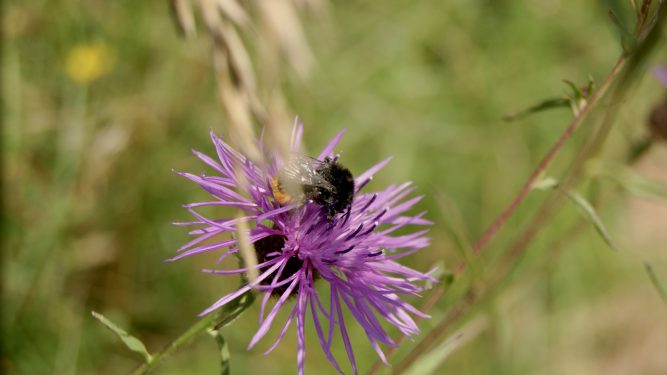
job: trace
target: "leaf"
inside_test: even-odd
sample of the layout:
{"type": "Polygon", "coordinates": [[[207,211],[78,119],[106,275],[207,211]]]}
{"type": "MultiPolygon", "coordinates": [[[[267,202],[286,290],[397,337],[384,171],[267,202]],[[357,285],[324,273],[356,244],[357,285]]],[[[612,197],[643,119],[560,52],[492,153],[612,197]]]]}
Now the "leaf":
{"type": "Polygon", "coordinates": [[[517,112],[504,115],[503,118],[506,121],[515,121],[523,118],[529,115],[540,112],[555,108],[566,107],[570,107],[570,100],[567,98],[558,97],[560,98],[555,98],[547,99],[524,110],[517,112]]]}
{"type": "Polygon", "coordinates": [[[612,240],[602,221],[596,212],[595,208],[582,196],[578,192],[571,190],[564,192],[572,202],[582,209],[586,217],[594,226],[596,230],[608,245],[612,249],[617,251],[619,249],[612,240]]]}
{"type": "Polygon", "coordinates": [[[665,303],[667,303],[667,286],[655,273],[650,263],[646,262],[645,261],[644,265],[650,279],[653,284],[658,292],[665,303]]]}
{"type": "Polygon", "coordinates": [[[230,361],[230,354],[228,346],[226,341],[220,331],[216,329],[211,329],[213,330],[209,330],[209,334],[214,337],[218,346],[221,360],[221,375],[229,375],[231,370],[230,361]]]}
{"type": "Polygon", "coordinates": [[[572,81],[567,79],[563,79],[564,83],[569,86],[572,91],[573,95],[573,98],[577,100],[583,99],[587,97],[585,94],[577,84],[572,81]]]}
{"type": "Polygon", "coordinates": [[[513,121],[518,120],[535,113],[551,109],[563,107],[570,108],[576,116],[580,110],[586,103],[588,98],[595,88],[595,84],[593,79],[590,76],[588,83],[584,86],[580,86],[569,80],[565,79],[563,81],[571,89],[572,93],[570,94],[566,94],[565,97],[560,97],[547,99],[522,111],[517,112],[504,115],[503,118],[506,121],[513,121]]]}
{"type": "Polygon", "coordinates": [[[146,363],[150,363],[152,360],[152,356],[147,350],[145,346],[142,341],[135,337],[127,333],[127,332],[116,325],[101,314],[94,311],[91,311],[92,316],[98,320],[121,339],[127,348],[142,355],[145,359],[146,363]]]}
{"type": "Polygon", "coordinates": [[[557,189],[567,196],[575,205],[579,207],[584,214],[586,218],[593,226],[610,248],[614,250],[618,250],[618,248],[612,240],[607,230],[602,221],[596,212],[595,208],[581,195],[577,192],[573,190],[562,190],[558,181],[551,177],[547,177],[533,184],[533,189],[542,190],[557,189]]]}
{"type": "Polygon", "coordinates": [[[573,82],[564,78],[563,82],[572,90],[572,94],[568,95],[570,107],[575,117],[579,114],[582,108],[584,108],[587,103],[587,100],[591,93],[594,86],[593,80],[589,78],[589,81],[587,85],[581,87],[573,82]]]}

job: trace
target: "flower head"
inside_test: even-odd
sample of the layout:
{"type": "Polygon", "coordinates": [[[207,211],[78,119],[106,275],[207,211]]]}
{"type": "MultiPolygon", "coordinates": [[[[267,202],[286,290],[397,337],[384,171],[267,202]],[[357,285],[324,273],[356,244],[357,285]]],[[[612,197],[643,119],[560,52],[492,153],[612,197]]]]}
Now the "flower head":
{"type": "MultiPolygon", "coordinates": [[[[394,326],[405,335],[413,335],[419,332],[412,316],[427,317],[400,297],[407,295],[417,295],[425,288],[416,283],[435,280],[428,275],[399,264],[397,260],[414,253],[428,245],[427,229],[397,236],[396,231],[407,226],[422,226],[432,224],[423,218],[424,212],[411,216],[404,214],[423,197],[406,198],[415,190],[410,183],[390,186],[381,192],[361,192],[373,175],[384,167],[390,159],[382,161],[354,179],[354,192],[351,204],[334,211],[315,200],[287,201],[276,197],[276,179],[288,164],[276,155],[266,155],[267,165],[259,166],[214,135],[210,134],[217,152],[217,160],[195,151],[195,155],[216,171],[215,175],[180,174],[197,183],[213,197],[211,201],[190,204],[185,206],[196,220],[178,224],[199,227],[189,233],[196,238],[183,246],[172,260],[213,251],[223,251],[220,260],[238,251],[237,238],[212,243],[219,234],[236,231],[241,220],[255,226],[247,234],[256,252],[258,277],[236,291],[224,296],[200,314],[204,315],[213,312],[249,290],[255,289],[264,294],[260,306],[259,328],[249,343],[249,350],[268,332],[279,310],[284,308],[290,311],[277,339],[266,353],[275,348],[295,319],[298,345],[297,358],[299,373],[304,372],[305,346],[305,320],[308,314],[312,317],[317,336],[325,354],[338,371],[342,372],[330,350],[335,330],[339,331],[354,373],[357,368],[343,313],[345,307],[365,332],[371,344],[382,360],[386,361],[379,344],[396,345],[383,327],[383,321],[394,326]],[[207,218],[197,212],[197,208],[203,206],[227,206],[239,208],[245,215],[235,218],[207,218]],[[322,296],[315,289],[315,283],[328,284],[328,297],[322,296]]],[[[337,163],[338,158],[333,152],[342,136],[342,131],[328,143],[316,160],[337,163]]],[[[304,127],[297,125],[292,133],[291,150],[298,154],[304,127]]],[[[247,268],[229,270],[204,270],[213,274],[247,273],[247,268]]],[[[260,140],[260,150],[266,153],[260,140]]]]}

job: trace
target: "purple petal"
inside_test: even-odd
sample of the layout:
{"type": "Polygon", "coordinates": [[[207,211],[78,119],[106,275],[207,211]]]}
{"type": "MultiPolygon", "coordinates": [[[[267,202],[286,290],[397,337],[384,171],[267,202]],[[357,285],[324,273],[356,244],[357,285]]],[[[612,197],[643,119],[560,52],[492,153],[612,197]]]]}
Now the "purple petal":
{"type": "Polygon", "coordinates": [[[287,330],[291,324],[292,321],[297,311],[297,310],[296,306],[295,306],[289,316],[284,325],[277,338],[274,342],[269,349],[268,349],[262,354],[266,355],[272,352],[278,345],[286,333],[287,330]]]}
{"type": "Polygon", "coordinates": [[[264,321],[263,321],[258,330],[253,337],[247,348],[248,350],[252,348],[268,331],[272,323],[280,308],[282,307],[294,288],[298,284],[299,280],[298,278],[302,271],[300,271],[291,276],[293,280],[291,284],[276,303],[273,308],[264,321]]]}
{"type": "Polygon", "coordinates": [[[220,299],[215,303],[205,310],[197,315],[200,317],[208,314],[213,311],[214,311],[243,294],[251,289],[250,285],[246,285],[236,291],[225,296],[220,299]]]}
{"type": "Polygon", "coordinates": [[[199,317],[206,315],[211,312],[216,310],[232,300],[246,292],[266,278],[276,270],[283,263],[278,263],[259,275],[257,279],[252,283],[246,285],[241,288],[235,292],[229,294],[218,300],[218,301],[198,315],[199,317]]]}
{"type": "Polygon", "coordinates": [[[305,330],[304,321],[306,305],[306,299],[307,295],[304,290],[306,283],[304,280],[300,280],[297,305],[296,309],[297,313],[297,362],[298,373],[302,375],[304,374],[306,349],[305,344],[305,330]]]}
{"type": "Polygon", "coordinates": [[[393,157],[390,156],[384,160],[370,168],[355,179],[355,186],[360,186],[364,181],[372,179],[373,175],[379,171],[383,168],[391,161],[393,157]]]}
{"type": "Polygon", "coordinates": [[[322,151],[320,154],[317,159],[322,160],[326,157],[328,157],[332,155],[335,148],[344,134],[346,130],[347,129],[343,129],[332,139],[322,151]]]}
{"type": "Polygon", "coordinates": [[[261,324],[264,318],[264,314],[265,312],[266,306],[272,294],[268,292],[265,292],[260,306],[260,310],[258,318],[258,323],[261,324]]]}
{"type": "Polygon", "coordinates": [[[310,297],[310,306],[311,314],[313,318],[314,325],[317,333],[318,339],[325,355],[330,362],[336,369],[340,374],[344,374],[343,373],[333,355],[331,352],[330,347],[331,342],[325,342],[324,334],[321,326],[319,318],[319,314],[314,305],[319,303],[319,299],[316,292],[313,290],[309,291],[310,297]]]}
{"type": "MultiPolygon", "coordinates": [[[[203,269],[202,272],[212,274],[232,274],[243,273],[248,271],[248,270],[247,266],[243,268],[228,270],[221,270],[207,269],[203,269]]],[[[262,263],[261,263],[256,266],[258,269],[275,263],[281,260],[282,259],[276,258],[275,258],[262,263]]]]}
{"type": "Polygon", "coordinates": [[[336,311],[338,317],[341,336],[343,340],[347,355],[353,370],[353,374],[358,374],[358,372],[355,359],[354,354],[349,338],[345,324],[343,315],[338,296],[336,287],[332,286],[332,293],[334,294],[334,298],[332,298],[336,311]]]}
{"type": "Polygon", "coordinates": [[[274,209],[261,215],[257,216],[256,221],[257,223],[261,223],[261,222],[277,215],[294,209],[296,205],[287,205],[276,209],[274,209]]]}

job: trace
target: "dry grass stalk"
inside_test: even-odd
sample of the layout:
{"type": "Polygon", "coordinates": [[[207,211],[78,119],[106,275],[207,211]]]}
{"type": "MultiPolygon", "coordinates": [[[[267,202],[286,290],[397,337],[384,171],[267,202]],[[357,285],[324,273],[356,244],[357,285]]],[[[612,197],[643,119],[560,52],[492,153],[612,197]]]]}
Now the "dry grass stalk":
{"type": "MultiPolygon", "coordinates": [[[[322,0],[313,1],[281,0],[246,2],[234,0],[172,0],[172,8],[182,34],[187,38],[195,35],[195,18],[192,5],[195,1],[212,44],[212,59],[221,100],[226,114],[231,142],[255,163],[264,164],[263,156],[258,148],[255,124],[266,130],[264,139],[271,153],[278,153],[287,159],[289,152],[289,135],[293,116],[287,108],[281,88],[284,61],[302,78],[308,74],[314,60],[303,31],[297,8],[307,6],[321,14],[324,8],[322,0]],[[261,55],[254,66],[250,52],[258,49],[261,55]],[[258,76],[262,77],[263,87],[258,84],[258,76]]],[[[246,265],[253,270],[257,260],[248,239],[248,224],[239,222],[239,249],[246,265]]],[[[241,183],[245,194],[250,187],[245,183],[241,183]]],[[[257,277],[256,273],[247,275],[251,281],[257,277]]]]}

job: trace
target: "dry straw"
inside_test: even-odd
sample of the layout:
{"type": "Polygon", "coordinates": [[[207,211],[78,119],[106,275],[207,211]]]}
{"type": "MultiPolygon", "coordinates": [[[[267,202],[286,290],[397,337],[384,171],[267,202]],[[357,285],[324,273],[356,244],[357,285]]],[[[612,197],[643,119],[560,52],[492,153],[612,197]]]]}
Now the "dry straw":
{"type": "MultiPolygon", "coordinates": [[[[313,58],[302,27],[299,10],[307,7],[315,14],[322,14],[326,3],[316,0],[290,1],[286,0],[264,1],[212,0],[172,0],[172,9],[182,34],[187,40],[196,36],[196,17],[200,16],[211,43],[212,62],[215,72],[220,98],[225,111],[230,142],[252,161],[260,165],[265,164],[257,144],[258,129],[265,129],[265,142],[272,152],[286,157],[289,150],[289,136],[293,117],[288,109],[280,85],[286,66],[300,77],[306,77],[313,63],[313,58]],[[260,55],[254,59],[250,51],[258,51],[260,55]]],[[[241,241],[240,252],[246,264],[256,264],[256,257],[247,241],[241,241]]],[[[254,275],[248,275],[251,281],[254,275]]]]}

